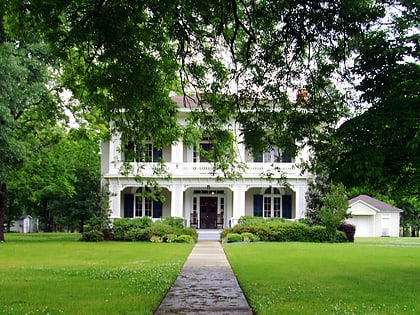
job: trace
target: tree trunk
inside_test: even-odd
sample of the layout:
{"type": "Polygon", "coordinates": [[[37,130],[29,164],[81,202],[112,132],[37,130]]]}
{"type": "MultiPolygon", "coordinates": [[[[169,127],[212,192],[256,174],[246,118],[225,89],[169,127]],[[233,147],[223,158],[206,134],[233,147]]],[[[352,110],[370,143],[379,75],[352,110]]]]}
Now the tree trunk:
{"type": "Polygon", "coordinates": [[[4,234],[4,227],[5,219],[6,205],[7,191],[7,187],[6,183],[2,183],[0,186],[0,242],[4,242],[5,241],[4,234]]]}

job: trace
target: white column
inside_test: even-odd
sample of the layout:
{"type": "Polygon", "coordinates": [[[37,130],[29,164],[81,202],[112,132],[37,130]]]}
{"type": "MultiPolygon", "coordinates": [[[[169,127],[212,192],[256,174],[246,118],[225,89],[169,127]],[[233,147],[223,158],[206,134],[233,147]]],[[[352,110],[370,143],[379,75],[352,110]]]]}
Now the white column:
{"type": "Polygon", "coordinates": [[[236,225],[240,217],[245,215],[245,186],[241,185],[235,185],[233,188],[232,212],[231,224],[232,226],[236,225]]]}
{"type": "Polygon", "coordinates": [[[183,213],[184,203],[183,196],[184,198],[184,190],[182,185],[174,185],[171,191],[171,216],[174,217],[184,217],[183,213]]]}
{"type": "Polygon", "coordinates": [[[109,186],[110,198],[110,202],[109,206],[111,211],[111,218],[120,218],[122,217],[121,208],[121,192],[122,188],[121,185],[117,184],[111,184],[110,182],[109,186]]]}
{"type": "Polygon", "coordinates": [[[169,162],[176,163],[182,163],[183,161],[183,142],[179,141],[179,142],[172,144],[171,149],[172,151],[171,156],[172,154],[171,161],[169,162]]]}
{"type": "Polygon", "coordinates": [[[305,196],[306,194],[307,189],[307,185],[298,185],[295,187],[296,191],[296,198],[295,202],[296,208],[296,219],[302,218],[305,216],[307,204],[305,196]]]}

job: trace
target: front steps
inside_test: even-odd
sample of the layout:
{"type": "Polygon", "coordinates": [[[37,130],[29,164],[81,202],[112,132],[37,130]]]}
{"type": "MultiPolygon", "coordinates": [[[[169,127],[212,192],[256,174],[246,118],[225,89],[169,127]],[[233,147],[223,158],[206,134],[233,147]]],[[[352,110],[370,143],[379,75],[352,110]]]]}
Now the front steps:
{"type": "Polygon", "coordinates": [[[197,229],[198,235],[198,241],[220,241],[220,233],[224,230],[218,229],[197,229]]]}

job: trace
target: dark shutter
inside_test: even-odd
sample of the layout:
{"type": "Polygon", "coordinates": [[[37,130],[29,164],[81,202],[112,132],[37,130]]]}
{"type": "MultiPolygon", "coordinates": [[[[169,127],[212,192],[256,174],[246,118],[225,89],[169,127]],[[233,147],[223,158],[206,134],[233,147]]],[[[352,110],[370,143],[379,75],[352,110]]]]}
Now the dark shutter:
{"type": "Polygon", "coordinates": [[[134,214],[134,195],[132,194],[125,194],[124,197],[124,217],[127,217],[132,218],[134,214]]]}
{"type": "Polygon", "coordinates": [[[291,219],[292,217],[292,196],[290,195],[283,195],[282,198],[282,217],[284,218],[291,219]]]}
{"type": "Polygon", "coordinates": [[[291,163],[292,161],[291,154],[288,152],[284,151],[283,153],[282,151],[282,162],[285,163],[291,163]]]}
{"type": "Polygon", "coordinates": [[[258,217],[262,217],[263,215],[263,196],[261,195],[254,195],[254,212],[253,210],[254,216],[258,217]]]}
{"type": "Polygon", "coordinates": [[[263,153],[261,152],[255,152],[253,153],[254,161],[254,162],[258,163],[263,162],[263,153]]]}
{"type": "Polygon", "coordinates": [[[163,156],[162,149],[159,150],[157,149],[153,146],[153,157],[152,161],[155,162],[157,162],[162,159],[163,156]]]}
{"type": "Polygon", "coordinates": [[[162,212],[163,206],[162,202],[157,201],[153,201],[153,213],[152,217],[155,218],[161,218],[162,216],[162,212]]]}

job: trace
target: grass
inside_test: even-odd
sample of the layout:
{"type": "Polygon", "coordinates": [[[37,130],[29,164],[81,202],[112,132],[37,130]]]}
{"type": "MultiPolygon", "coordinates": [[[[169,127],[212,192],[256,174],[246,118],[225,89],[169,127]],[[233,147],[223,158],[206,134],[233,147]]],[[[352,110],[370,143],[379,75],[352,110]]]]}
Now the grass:
{"type": "Polygon", "coordinates": [[[263,243],[229,244],[225,245],[225,251],[241,286],[252,308],[258,315],[273,314],[420,314],[420,303],[418,303],[418,293],[420,274],[420,238],[369,238],[367,239],[357,239],[355,243],[335,244],[293,243],[263,243]]]}
{"type": "Polygon", "coordinates": [[[81,236],[77,234],[40,233],[38,234],[6,234],[6,243],[0,243],[0,314],[152,314],[176,278],[185,260],[192,249],[193,244],[172,244],[129,242],[111,242],[89,243],[75,241],[81,236]]]}

